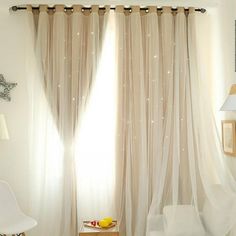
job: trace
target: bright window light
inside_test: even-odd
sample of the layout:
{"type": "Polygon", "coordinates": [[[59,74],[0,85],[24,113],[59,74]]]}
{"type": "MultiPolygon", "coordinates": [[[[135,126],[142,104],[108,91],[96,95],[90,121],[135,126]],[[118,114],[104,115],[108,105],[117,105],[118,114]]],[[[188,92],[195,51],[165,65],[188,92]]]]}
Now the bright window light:
{"type": "Polygon", "coordinates": [[[116,106],[117,108],[116,94],[115,59],[114,16],[111,14],[108,24],[104,40],[103,50],[101,56],[96,78],[87,107],[85,114],[83,114],[83,118],[78,136],[77,149],[76,153],[77,157],[77,171],[78,203],[79,225],[81,220],[90,219],[99,219],[108,216],[113,216],[114,210],[114,192],[115,170],[115,144],[116,122],[116,106]]]}

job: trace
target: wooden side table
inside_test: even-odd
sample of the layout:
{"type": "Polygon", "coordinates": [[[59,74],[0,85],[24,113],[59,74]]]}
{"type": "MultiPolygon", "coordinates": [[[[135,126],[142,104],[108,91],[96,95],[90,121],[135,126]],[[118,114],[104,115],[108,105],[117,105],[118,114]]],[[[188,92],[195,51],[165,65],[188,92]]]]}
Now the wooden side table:
{"type": "Polygon", "coordinates": [[[111,228],[107,229],[95,229],[88,227],[87,227],[82,224],[79,234],[79,236],[119,236],[119,226],[118,224],[115,226],[111,228]]]}

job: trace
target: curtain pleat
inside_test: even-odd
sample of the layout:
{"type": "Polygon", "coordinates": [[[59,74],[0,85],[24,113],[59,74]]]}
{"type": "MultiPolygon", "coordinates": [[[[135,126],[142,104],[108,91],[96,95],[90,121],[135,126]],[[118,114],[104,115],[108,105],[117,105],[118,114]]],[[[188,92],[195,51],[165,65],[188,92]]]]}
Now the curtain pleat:
{"type": "MultiPolygon", "coordinates": [[[[217,136],[212,135],[215,129],[207,122],[211,129],[207,130],[204,119],[211,118],[207,114],[206,103],[203,99],[205,92],[201,85],[197,54],[195,26],[195,12],[191,8],[187,14],[183,7],[174,12],[168,7],[164,7],[161,14],[157,12],[155,7],[150,7],[148,13],[140,12],[138,7],[133,7],[130,14],[120,7],[116,11],[117,57],[119,85],[118,90],[117,163],[116,168],[118,193],[117,204],[120,217],[122,235],[135,236],[148,234],[157,222],[150,223],[153,216],[161,216],[164,207],[168,205],[192,205],[197,211],[202,209],[203,200],[206,196],[214,203],[214,195],[207,189],[219,180],[215,171],[220,168],[220,172],[224,172],[219,163],[221,152],[213,142],[217,143],[217,136]],[[210,160],[213,156],[219,159],[214,163],[210,160]]],[[[172,215],[172,220],[179,216],[172,215]]]]}
{"type": "MultiPolygon", "coordinates": [[[[65,13],[63,5],[55,5],[55,12],[48,10],[47,6],[40,6],[39,15],[34,14],[36,30],[36,55],[39,67],[39,72],[44,95],[46,102],[44,106],[34,110],[35,116],[44,114],[47,121],[51,115],[55,127],[54,132],[50,131],[51,127],[44,127],[41,131],[41,135],[45,140],[45,144],[34,141],[35,149],[33,150],[32,163],[42,163],[41,172],[34,173],[32,183],[38,188],[42,189],[40,198],[37,203],[38,209],[34,209],[35,214],[39,220],[39,224],[36,235],[60,235],[68,236],[77,235],[78,226],[77,205],[84,202],[80,199],[77,203],[77,188],[76,171],[75,148],[75,142],[77,131],[96,77],[98,64],[102,45],[103,34],[105,29],[107,17],[98,14],[98,6],[93,6],[91,13],[87,14],[88,12],[82,13],[81,6],[75,4],[73,13],[65,13]],[[42,160],[38,160],[38,155],[34,154],[40,144],[41,149],[45,150],[54,149],[55,155],[52,150],[49,154],[54,155],[54,163],[50,161],[46,151],[42,157],[42,160]],[[58,143],[50,147],[46,140],[50,137],[55,140],[55,133],[58,133],[58,143]],[[49,207],[47,202],[50,198],[55,199],[53,207],[49,207]],[[59,178],[54,178],[54,174],[49,171],[58,172],[59,178]],[[58,224],[50,224],[57,219],[58,224]],[[43,182],[39,181],[40,176],[44,178],[43,182]],[[54,185],[53,189],[49,189],[51,185],[54,185]],[[59,142],[61,145],[61,150],[59,147],[59,142]],[[46,168],[50,165],[50,169],[46,168]]],[[[40,98],[35,96],[34,105],[35,107],[40,98]]],[[[33,133],[39,132],[35,126],[33,133]]]]}
{"type": "MultiPolygon", "coordinates": [[[[211,184],[224,183],[229,189],[235,184],[230,175],[224,174],[224,167],[220,159],[221,151],[220,145],[217,141],[217,134],[206,101],[206,93],[201,76],[196,44],[195,13],[192,7],[187,14],[183,7],[174,12],[168,7],[163,7],[163,12],[157,12],[156,7],[149,7],[149,12],[140,11],[139,6],[133,6],[130,12],[122,6],[116,6],[115,21],[107,31],[109,7],[106,7],[106,15],[101,15],[97,6],[92,6],[91,12],[87,10],[82,11],[80,5],[73,6],[73,12],[65,13],[63,5],[57,5],[54,12],[42,5],[38,14],[29,12],[30,22],[35,18],[36,48],[39,75],[32,84],[34,91],[32,95],[34,128],[33,126],[32,155],[31,166],[36,172],[32,173],[31,186],[33,186],[31,207],[39,223],[34,235],[52,235],[71,236],[77,234],[78,224],[86,217],[99,217],[105,212],[110,212],[111,205],[115,204],[120,226],[120,234],[124,236],[147,236],[153,227],[149,220],[153,216],[161,216],[166,205],[192,205],[197,211],[202,209],[203,200],[206,196],[214,206],[219,205],[223,210],[225,205],[218,202],[211,189],[211,184]],[[112,75],[110,71],[106,74],[99,71],[100,62],[105,35],[110,35],[105,42],[108,49],[108,40],[115,42],[117,71],[117,122],[115,172],[115,183],[112,187],[107,179],[111,177],[106,174],[87,180],[81,169],[92,165],[79,158],[80,173],[76,173],[75,148],[76,135],[81,127],[81,121],[90,99],[90,95],[97,77],[112,75]],[[89,201],[97,194],[97,200],[103,203],[92,202],[89,208],[89,201]],[[96,188],[96,182],[100,189],[96,188]]],[[[110,159],[102,164],[112,163],[110,159]]],[[[231,221],[224,227],[231,227],[231,221]]],[[[102,158],[95,163],[103,162],[102,158]]],[[[172,215],[173,221],[177,215],[172,215]]]]}

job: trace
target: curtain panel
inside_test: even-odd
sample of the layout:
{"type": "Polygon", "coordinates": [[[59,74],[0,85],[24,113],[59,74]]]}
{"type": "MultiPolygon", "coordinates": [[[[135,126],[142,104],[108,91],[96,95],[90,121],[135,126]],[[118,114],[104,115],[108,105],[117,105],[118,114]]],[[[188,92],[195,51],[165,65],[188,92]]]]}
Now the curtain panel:
{"type": "MultiPolygon", "coordinates": [[[[169,7],[163,7],[162,13],[154,7],[149,7],[148,12],[140,10],[138,6],[132,7],[131,12],[122,6],[116,6],[114,24],[110,29],[110,33],[115,31],[115,37],[110,38],[115,45],[116,55],[113,59],[117,66],[117,118],[115,173],[116,177],[114,185],[110,190],[116,192],[106,194],[114,197],[114,203],[120,224],[120,234],[126,236],[148,236],[156,222],[149,220],[154,216],[161,216],[166,205],[192,205],[198,214],[202,209],[203,201],[206,197],[220,212],[235,216],[236,209],[216,197],[212,184],[220,184],[231,191],[236,185],[223,163],[221,147],[208,100],[208,91],[205,83],[207,79],[202,72],[198,53],[195,14],[193,7],[186,11],[181,7],[174,11],[169,7]]],[[[37,236],[46,235],[68,236],[77,234],[77,218],[80,213],[75,209],[85,209],[77,205],[85,203],[80,199],[76,199],[75,149],[74,144],[76,131],[80,125],[81,118],[87,105],[98,69],[106,27],[108,22],[108,14],[99,14],[98,7],[93,5],[91,12],[86,10],[82,13],[81,6],[74,6],[72,11],[64,12],[64,6],[56,6],[54,11],[48,10],[47,6],[41,6],[39,12],[32,12],[30,7],[27,12],[31,29],[37,33],[32,41],[36,48],[37,67],[32,67],[34,79],[30,78],[29,83],[32,89],[30,93],[32,108],[32,139],[30,164],[32,171],[30,180],[32,189],[30,206],[39,223],[33,234],[37,236]]],[[[221,232],[228,232],[234,222],[233,218],[221,225],[221,232]]],[[[172,220],[177,218],[176,214],[171,214],[172,220]]],[[[35,62],[28,60],[29,67],[35,62]]],[[[90,188],[86,188],[86,193],[90,193],[90,188]]],[[[30,58],[34,57],[33,52],[30,58]]]]}
{"type": "Polygon", "coordinates": [[[55,11],[49,10],[46,5],[41,5],[38,11],[33,11],[29,5],[28,10],[29,22],[35,22],[31,24],[32,32],[36,32],[35,39],[35,44],[39,82],[35,81],[32,98],[34,122],[32,134],[33,140],[31,167],[34,165],[36,172],[32,174],[32,185],[39,190],[32,193],[32,198],[36,199],[32,207],[36,216],[39,220],[39,225],[35,235],[61,235],[68,236],[77,235],[77,203],[75,151],[75,135],[79,126],[81,118],[86,106],[96,76],[102,44],[103,35],[109,11],[109,9],[100,13],[98,6],[93,6],[91,11],[83,11],[80,5],[73,6],[73,11],[64,12],[64,5],[55,5],[55,11]],[[39,141],[38,137],[42,138],[45,142],[39,141]],[[40,87],[42,90],[40,95],[39,93],[40,87]]]}
{"type": "MultiPolygon", "coordinates": [[[[141,14],[138,7],[134,7],[131,15],[125,15],[123,9],[117,9],[116,13],[118,33],[118,56],[119,90],[120,111],[118,112],[120,125],[118,129],[119,137],[118,148],[120,160],[120,168],[117,173],[124,172],[120,179],[122,191],[120,195],[122,212],[125,211],[123,220],[126,227],[126,235],[145,235],[145,224],[151,202],[155,201],[160,211],[164,205],[182,203],[191,204],[192,196],[197,197],[196,181],[201,182],[196,172],[194,155],[188,153],[193,151],[192,142],[194,138],[189,126],[190,138],[187,132],[187,125],[191,123],[191,97],[188,93],[190,76],[189,65],[189,47],[187,22],[189,15],[185,14],[184,8],[179,8],[174,14],[169,7],[164,7],[162,14],[158,14],[155,7],[151,7],[148,14],[141,14]],[[191,175],[197,177],[191,179],[191,175]]],[[[195,9],[190,9],[192,15],[195,9]]]]}
{"type": "MultiPolygon", "coordinates": [[[[117,208],[120,216],[122,235],[135,236],[151,235],[152,228],[159,223],[152,216],[161,216],[164,206],[171,205],[193,205],[197,212],[201,211],[205,197],[214,205],[225,211],[225,206],[219,204],[211,186],[216,183],[226,186],[233,183],[232,176],[228,175],[221,159],[222,152],[208,98],[208,92],[205,86],[208,79],[202,72],[199,59],[195,19],[197,14],[194,8],[189,8],[188,12],[181,7],[174,11],[169,7],[163,7],[162,12],[158,12],[155,7],[149,7],[148,12],[140,11],[139,7],[132,7],[131,14],[121,6],[116,8],[116,29],[118,70],[118,115],[117,142],[117,159],[116,163],[117,173],[117,208]]],[[[172,215],[172,220],[177,219],[178,215],[172,215]]],[[[231,223],[227,223],[226,229],[231,223]]]]}

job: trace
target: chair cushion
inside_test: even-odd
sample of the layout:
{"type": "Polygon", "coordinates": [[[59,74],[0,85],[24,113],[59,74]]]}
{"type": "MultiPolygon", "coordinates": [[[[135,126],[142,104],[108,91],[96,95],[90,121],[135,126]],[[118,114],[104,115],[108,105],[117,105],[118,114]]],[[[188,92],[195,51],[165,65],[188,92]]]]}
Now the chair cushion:
{"type": "Polygon", "coordinates": [[[189,205],[177,205],[175,206],[168,206],[164,207],[163,214],[164,212],[164,231],[166,236],[205,236],[206,234],[200,219],[199,215],[193,206],[189,205]]]}
{"type": "Polygon", "coordinates": [[[207,230],[211,235],[215,236],[219,236],[226,235],[232,228],[235,225],[236,221],[236,195],[223,189],[223,187],[219,185],[213,185],[211,191],[213,195],[214,199],[208,200],[210,199],[206,199],[204,204],[203,211],[203,218],[204,224],[207,230]]]}

